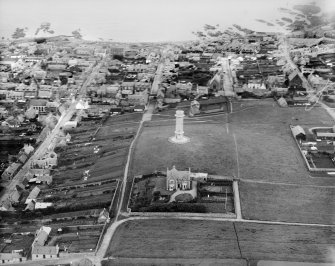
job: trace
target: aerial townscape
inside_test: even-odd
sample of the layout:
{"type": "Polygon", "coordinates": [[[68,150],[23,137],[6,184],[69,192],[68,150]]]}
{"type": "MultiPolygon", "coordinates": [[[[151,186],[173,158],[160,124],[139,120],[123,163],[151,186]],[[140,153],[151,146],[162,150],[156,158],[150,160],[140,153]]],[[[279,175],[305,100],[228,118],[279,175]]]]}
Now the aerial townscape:
{"type": "MultiPolygon", "coordinates": [[[[0,44],[0,265],[75,265],[79,266],[144,265],[304,266],[331,266],[335,261],[335,17],[319,16],[320,8],[312,3],[290,9],[282,8],[283,18],[274,23],[286,27],[286,32],[259,32],[234,24],[227,28],[208,24],[194,33],[194,40],[175,42],[118,42],[111,40],[85,40],[80,29],[74,30],[71,35],[57,35],[48,22],[42,23],[33,37],[25,36],[26,28],[17,28],[11,38],[1,38],[0,44]]],[[[271,27],[272,23],[258,18],[258,22],[271,27]]]]}

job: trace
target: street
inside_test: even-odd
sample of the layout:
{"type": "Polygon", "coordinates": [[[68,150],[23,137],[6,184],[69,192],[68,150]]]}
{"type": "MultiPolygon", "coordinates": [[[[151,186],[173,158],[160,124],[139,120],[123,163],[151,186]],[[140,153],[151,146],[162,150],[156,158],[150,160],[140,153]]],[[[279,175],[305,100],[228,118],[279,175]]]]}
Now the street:
{"type": "Polygon", "coordinates": [[[14,189],[16,189],[16,185],[21,183],[28,172],[30,168],[32,162],[44,154],[47,150],[49,146],[57,135],[58,135],[61,129],[72,117],[76,111],[76,106],[77,102],[82,96],[86,94],[86,90],[88,85],[89,85],[104,61],[104,58],[97,66],[92,69],[88,69],[92,71],[87,77],[87,78],[81,87],[79,91],[78,99],[76,101],[72,102],[70,106],[67,110],[63,112],[57,123],[55,127],[40,145],[35,151],[33,155],[29,158],[19,171],[5,188],[5,190],[1,197],[0,202],[5,201],[9,196],[14,189]]]}

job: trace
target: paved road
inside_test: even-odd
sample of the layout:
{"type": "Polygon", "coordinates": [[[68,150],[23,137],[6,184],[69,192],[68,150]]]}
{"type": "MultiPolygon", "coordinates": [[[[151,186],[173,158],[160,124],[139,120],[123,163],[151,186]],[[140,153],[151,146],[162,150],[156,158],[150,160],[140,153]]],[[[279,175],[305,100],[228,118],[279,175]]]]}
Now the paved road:
{"type": "Polygon", "coordinates": [[[283,49],[283,55],[284,55],[286,60],[290,65],[290,67],[294,70],[296,70],[299,76],[302,80],[305,87],[308,92],[314,92],[314,90],[306,78],[301,72],[299,68],[297,66],[292,60],[290,54],[290,49],[287,38],[286,37],[282,37],[281,39],[280,37],[280,42],[283,49]]]}
{"type": "Polygon", "coordinates": [[[224,57],[222,61],[222,68],[224,76],[223,79],[224,83],[223,85],[225,92],[229,94],[230,95],[234,95],[233,86],[233,80],[232,73],[230,68],[229,61],[227,57],[224,57]]]}
{"type": "Polygon", "coordinates": [[[162,58],[157,68],[157,70],[155,74],[155,76],[151,89],[151,94],[157,94],[159,87],[159,85],[161,81],[161,76],[164,68],[164,64],[162,60],[162,58]]]}

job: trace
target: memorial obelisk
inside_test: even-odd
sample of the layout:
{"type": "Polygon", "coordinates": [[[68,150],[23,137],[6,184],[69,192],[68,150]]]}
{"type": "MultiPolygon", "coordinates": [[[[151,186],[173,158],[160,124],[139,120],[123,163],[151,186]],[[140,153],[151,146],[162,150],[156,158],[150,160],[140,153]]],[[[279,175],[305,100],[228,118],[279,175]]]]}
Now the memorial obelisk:
{"type": "Polygon", "coordinates": [[[177,110],[175,115],[176,119],[176,127],[175,134],[174,136],[169,138],[169,141],[173,143],[180,144],[188,143],[190,140],[188,137],[184,136],[183,125],[184,116],[185,116],[183,110],[177,110]]]}

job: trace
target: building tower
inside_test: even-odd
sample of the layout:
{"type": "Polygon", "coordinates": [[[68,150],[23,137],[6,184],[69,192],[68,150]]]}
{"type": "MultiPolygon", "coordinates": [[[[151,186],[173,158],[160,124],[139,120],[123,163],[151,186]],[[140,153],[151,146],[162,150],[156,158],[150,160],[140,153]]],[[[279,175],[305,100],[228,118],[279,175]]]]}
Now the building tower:
{"type": "Polygon", "coordinates": [[[169,138],[169,141],[173,143],[180,144],[188,143],[190,140],[188,137],[184,136],[183,126],[184,112],[183,110],[177,110],[175,115],[176,117],[176,127],[175,134],[174,136],[169,138]]]}

